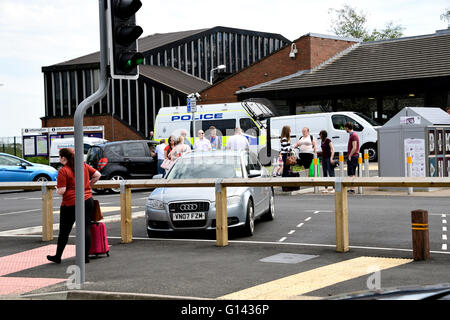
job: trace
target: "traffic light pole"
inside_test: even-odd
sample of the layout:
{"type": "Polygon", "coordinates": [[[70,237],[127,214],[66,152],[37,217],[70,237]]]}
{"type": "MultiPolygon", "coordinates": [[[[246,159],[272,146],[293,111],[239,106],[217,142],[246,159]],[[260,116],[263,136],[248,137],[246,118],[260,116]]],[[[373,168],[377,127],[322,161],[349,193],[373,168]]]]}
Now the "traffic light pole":
{"type": "Polygon", "coordinates": [[[98,90],[80,103],[77,108],[74,117],[75,158],[75,183],[76,203],[75,207],[76,219],[76,263],[79,268],[80,276],[80,284],[85,283],[85,255],[89,253],[85,251],[85,220],[84,189],[84,173],[83,120],[86,110],[102,99],[107,93],[109,86],[109,77],[107,71],[108,58],[107,35],[106,0],[99,0],[100,41],[100,82],[98,90]]]}

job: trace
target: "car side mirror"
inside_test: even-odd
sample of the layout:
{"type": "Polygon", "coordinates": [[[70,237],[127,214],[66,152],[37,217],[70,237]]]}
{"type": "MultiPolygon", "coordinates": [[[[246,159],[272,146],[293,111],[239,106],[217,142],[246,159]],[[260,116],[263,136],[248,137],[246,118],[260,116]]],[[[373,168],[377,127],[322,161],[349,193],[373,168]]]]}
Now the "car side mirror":
{"type": "Polygon", "coordinates": [[[262,171],[258,170],[250,170],[249,174],[248,175],[249,179],[250,178],[260,177],[262,175],[262,171]]]}
{"type": "Polygon", "coordinates": [[[26,169],[27,167],[27,163],[23,162],[21,162],[20,165],[21,168],[26,169]]]}
{"type": "Polygon", "coordinates": [[[154,179],[162,179],[163,177],[163,175],[162,174],[159,174],[155,175],[151,178],[154,179]]]}

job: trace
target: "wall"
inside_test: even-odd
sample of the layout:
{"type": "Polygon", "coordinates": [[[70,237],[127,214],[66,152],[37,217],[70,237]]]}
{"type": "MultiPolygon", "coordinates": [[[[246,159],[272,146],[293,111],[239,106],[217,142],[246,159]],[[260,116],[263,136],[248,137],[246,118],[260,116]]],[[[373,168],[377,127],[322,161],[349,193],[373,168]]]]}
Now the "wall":
{"type": "MultiPolygon", "coordinates": [[[[84,117],[83,126],[93,126],[104,125],[104,138],[109,141],[132,140],[138,140],[143,139],[143,137],[127,126],[120,121],[114,118],[110,115],[101,115],[95,116],[89,115],[84,117]]],[[[59,118],[41,119],[42,123],[42,127],[63,127],[67,126],[72,127],[74,124],[72,117],[65,117],[59,118]]]]}

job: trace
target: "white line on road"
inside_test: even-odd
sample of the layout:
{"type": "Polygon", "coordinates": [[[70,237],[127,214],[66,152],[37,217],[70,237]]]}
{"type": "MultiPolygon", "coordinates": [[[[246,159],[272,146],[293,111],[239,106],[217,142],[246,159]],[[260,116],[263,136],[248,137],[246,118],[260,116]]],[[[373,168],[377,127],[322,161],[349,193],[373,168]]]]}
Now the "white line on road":
{"type": "Polygon", "coordinates": [[[443,226],[442,229],[443,232],[446,232],[447,231],[447,227],[445,226],[443,226]]]}
{"type": "Polygon", "coordinates": [[[446,214],[442,214],[442,217],[445,218],[446,218],[446,214]]]}
{"type": "Polygon", "coordinates": [[[279,242],[282,242],[286,240],[288,238],[284,237],[280,239],[279,242]]]}
{"type": "Polygon", "coordinates": [[[442,240],[447,240],[447,235],[443,234],[445,235],[442,235],[442,240]]]}
{"type": "Polygon", "coordinates": [[[292,234],[295,233],[296,230],[292,230],[287,234],[290,235],[292,234]]]}
{"type": "Polygon", "coordinates": [[[316,214],[320,212],[321,211],[315,211],[312,213],[316,214]]]}
{"type": "Polygon", "coordinates": [[[305,224],[303,223],[299,223],[301,224],[297,225],[297,228],[299,228],[303,226],[305,224]]]}
{"type": "Polygon", "coordinates": [[[40,211],[43,209],[39,208],[41,209],[33,209],[20,211],[12,212],[0,213],[0,216],[12,215],[13,214],[24,213],[29,212],[40,211]]]}
{"type": "Polygon", "coordinates": [[[311,217],[309,217],[304,220],[307,221],[311,220],[311,217]]]}
{"type": "Polygon", "coordinates": [[[443,224],[447,224],[447,220],[443,219],[442,222],[443,224]]]}
{"type": "Polygon", "coordinates": [[[447,249],[447,244],[442,244],[442,250],[446,251],[447,249]]]}

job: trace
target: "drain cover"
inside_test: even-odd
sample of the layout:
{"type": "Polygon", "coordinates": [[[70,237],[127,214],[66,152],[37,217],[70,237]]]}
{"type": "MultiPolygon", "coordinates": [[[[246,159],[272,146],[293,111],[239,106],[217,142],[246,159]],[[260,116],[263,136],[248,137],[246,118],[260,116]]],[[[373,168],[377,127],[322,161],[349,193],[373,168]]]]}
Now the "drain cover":
{"type": "Polygon", "coordinates": [[[291,254],[293,253],[280,253],[275,255],[264,258],[259,261],[263,262],[282,263],[291,264],[295,264],[309,260],[318,257],[317,255],[291,254]]]}

